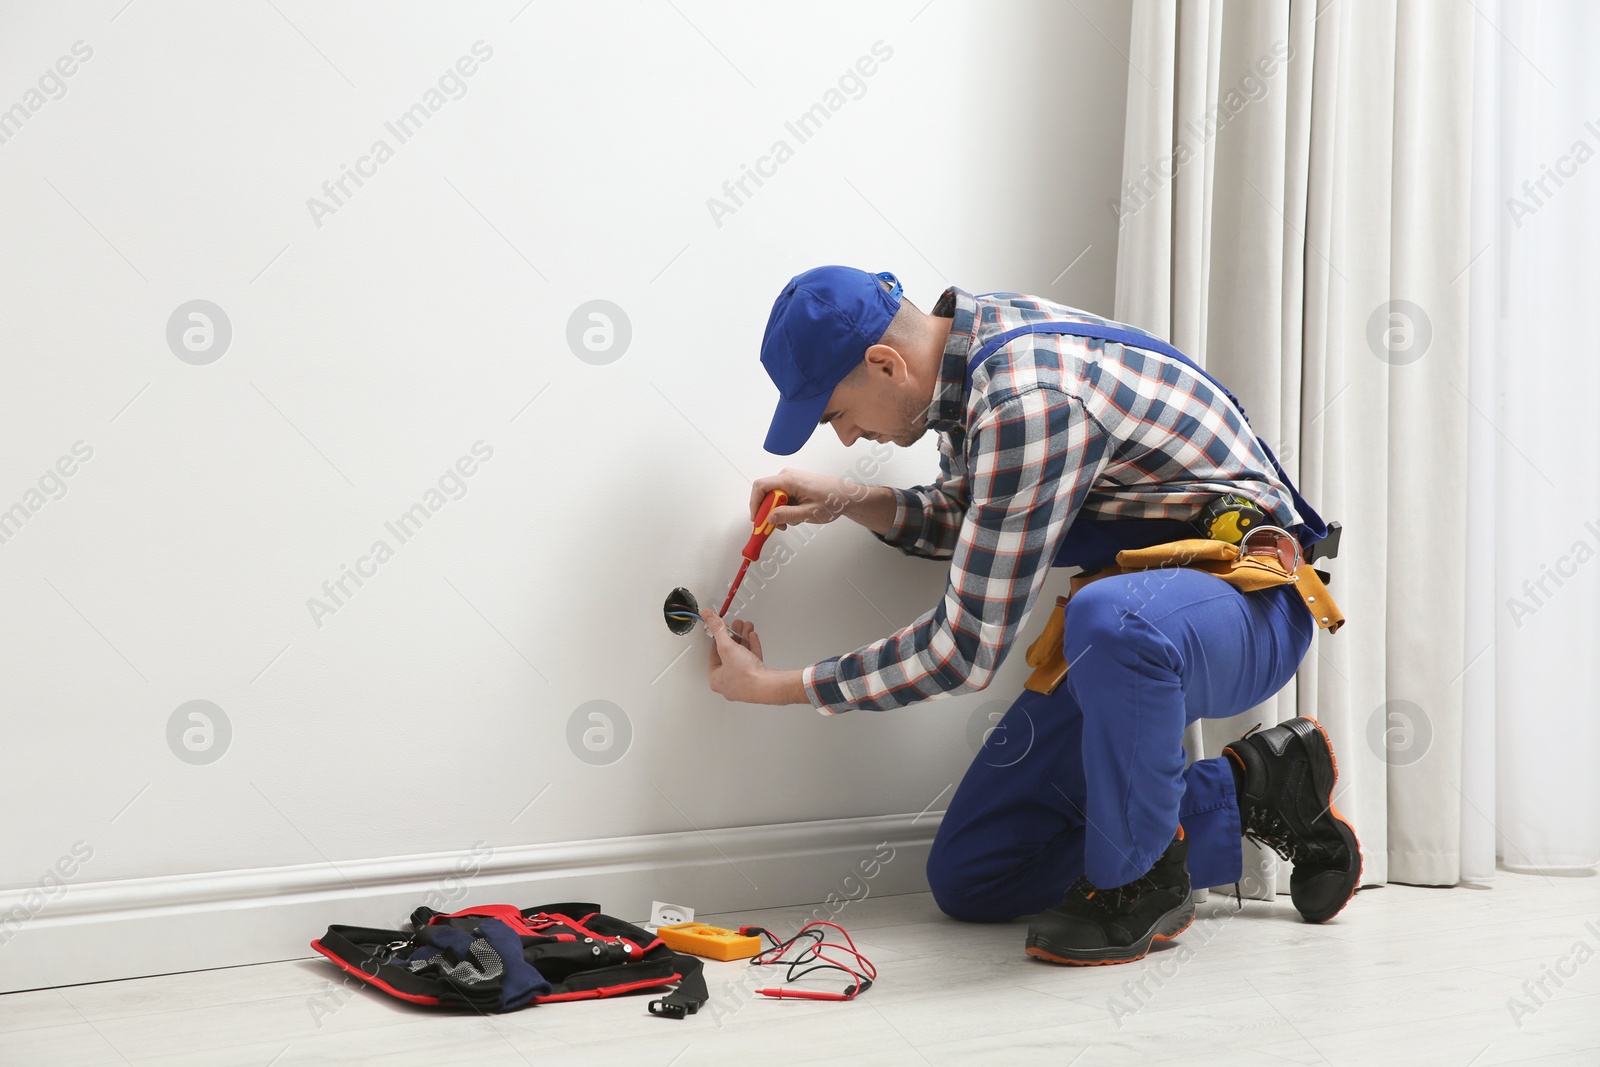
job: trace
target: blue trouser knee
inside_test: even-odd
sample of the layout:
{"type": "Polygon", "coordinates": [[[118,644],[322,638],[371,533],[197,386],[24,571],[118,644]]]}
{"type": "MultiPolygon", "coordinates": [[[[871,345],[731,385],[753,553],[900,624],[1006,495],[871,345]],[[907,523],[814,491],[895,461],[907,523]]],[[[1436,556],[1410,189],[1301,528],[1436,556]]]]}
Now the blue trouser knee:
{"type": "Polygon", "coordinates": [[[929,884],[941,909],[953,917],[975,921],[1002,921],[1054,907],[1079,874],[1101,888],[1126,884],[1153,866],[1182,823],[1189,843],[1188,864],[1195,887],[1231,884],[1242,874],[1241,828],[1231,769],[1224,757],[1197,761],[1186,768],[1181,735],[1195,719],[1237,715],[1277,692],[1294,676],[1316,628],[1291,587],[1244,593],[1204,571],[1177,568],[1103,578],[1077,592],[1066,608],[1064,647],[1071,669],[1053,695],[1023,691],[990,734],[951,800],[927,861],[929,884]]]}

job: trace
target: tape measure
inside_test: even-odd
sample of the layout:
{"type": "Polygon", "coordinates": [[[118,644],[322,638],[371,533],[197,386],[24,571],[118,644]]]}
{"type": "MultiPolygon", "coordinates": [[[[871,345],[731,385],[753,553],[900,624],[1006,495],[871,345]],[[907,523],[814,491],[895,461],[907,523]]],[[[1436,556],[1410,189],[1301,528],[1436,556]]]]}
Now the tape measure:
{"type": "Polygon", "coordinates": [[[1272,525],[1272,517],[1247,498],[1234,494],[1225,494],[1208,503],[1194,522],[1195,527],[1202,537],[1238,544],[1247,534],[1257,527],[1272,525]]]}

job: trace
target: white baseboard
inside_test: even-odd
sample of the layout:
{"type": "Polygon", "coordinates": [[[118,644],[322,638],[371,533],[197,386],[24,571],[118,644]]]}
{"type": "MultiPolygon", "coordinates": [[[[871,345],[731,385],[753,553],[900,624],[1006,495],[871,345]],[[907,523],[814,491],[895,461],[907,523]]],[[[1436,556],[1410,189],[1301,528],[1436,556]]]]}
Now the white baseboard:
{"type": "Polygon", "coordinates": [[[293,959],[313,955],[307,944],[333,923],[397,929],[421,903],[446,911],[473,904],[508,903],[523,906],[562,901],[595,901],[620,917],[643,922],[653,898],[688,905],[705,914],[814,903],[828,898],[861,896],[865,861],[876,872],[865,887],[873,895],[926,891],[925,861],[942,813],[930,812],[629,837],[286,867],[69,885],[43,904],[23,890],[0,892],[0,992],[293,959]],[[877,847],[886,841],[895,851],[887,864],[877,847]]]}

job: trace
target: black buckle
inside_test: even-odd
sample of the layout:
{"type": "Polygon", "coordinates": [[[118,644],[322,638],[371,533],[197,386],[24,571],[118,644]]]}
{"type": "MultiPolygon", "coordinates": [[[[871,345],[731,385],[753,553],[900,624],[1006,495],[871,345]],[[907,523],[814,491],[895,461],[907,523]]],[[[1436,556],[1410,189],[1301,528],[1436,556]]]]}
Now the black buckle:
{"type": "Polygon", "coordinates": [[[1330,559],[1337,556],[1342,535],[1342,523],[1335,521],[1327,523],[1327,536],[1310,547],[1305,554],[1306,562],[1313,562],[1320,559],[1330,559]]]}
{"type": "Polygon", "coordinates": [[[683,1019],[692,1014],[696,1013],[699,1005],[691,1003],[686,1004],[668,999],[657,999],[649,1002],[648,1007],[650,1014],[675,1019],[683,1019]]]}

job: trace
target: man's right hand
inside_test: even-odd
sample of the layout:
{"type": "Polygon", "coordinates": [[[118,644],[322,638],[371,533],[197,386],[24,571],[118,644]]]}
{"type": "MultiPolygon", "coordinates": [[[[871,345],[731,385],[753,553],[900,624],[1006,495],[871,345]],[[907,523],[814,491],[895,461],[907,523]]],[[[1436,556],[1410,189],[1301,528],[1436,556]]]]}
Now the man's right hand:
{"type": "Polygon", "coordinates": [[[786,468],[777,474],[757,479],[751,486],[750,513],[752,522],[767,493],[774,489],[781,489],[787,494],[789,503],[772,511],[767,518],[779,529],[804,523],[827,524],[844,515],[879,534],[886,533],[892,524],[896,511],[896,501],[892,491],[885,487],[868,486],[813,472],[786,468]]]}

